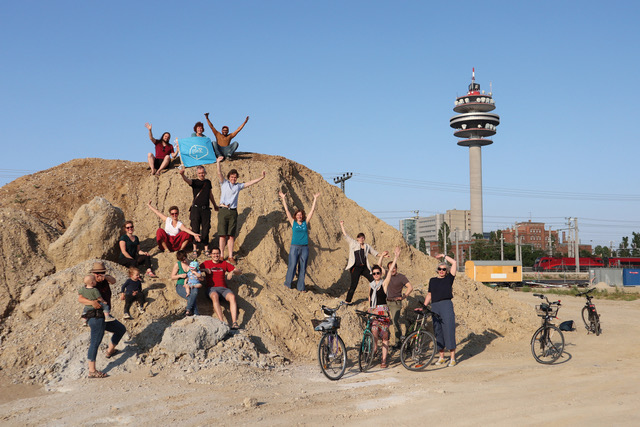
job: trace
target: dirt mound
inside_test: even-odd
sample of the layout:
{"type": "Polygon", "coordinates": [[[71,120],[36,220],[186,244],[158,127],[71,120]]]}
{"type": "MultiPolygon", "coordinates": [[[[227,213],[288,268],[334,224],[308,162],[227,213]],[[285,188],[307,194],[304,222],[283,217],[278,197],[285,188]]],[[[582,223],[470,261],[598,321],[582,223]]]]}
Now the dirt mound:
{"type": "MultiPolygon", "coordinates": [[[[402,248],[399,271],[407,276],[416,290],[407,304],[415,306],[426,291],[424,284],[435,274],[435,260],[406,245],[400,233],[350,200],[336,187],[329,184],[318,174],[301,165],[279,156],[243,153],[241,160],[222,163],[223,173],[234,167],[239,171],[241,181],[252,180],[264,170],[268,173],[263,181],[241,192],[238,211],[240,227],[236,244],[242,274],[229,284],[239,297],[239,321],[244,329],[237,348],[246,349],[248,341],[255,349],[246,354],[253,354],[257,366],[271,366],[275,360],[314,359],[319,334],[313,331],[310,319],[321,317],[320,305],[336,305],[350,285],[345,268],[348,248],[341,235],[339,221],[345,219],[347,232],[354,235],[362,230],[375,249],[391,251],[396,245],[402,248]],[[310,209],[313,192],[321,192],[315,216],[310,228],[310,255],[307,273],[308,294],[283,287],[291,232],[278,197],[279,190],[287,192],[293,205],[310,209]]],[[[91,260],[78,259],[75,267],[54,274],[53,265],[42,250],[65,231],[79,208],[98,195],[124,211],[126,219],[134,220],[143,250],[155,250],[155,232],[160,223],[145,205],[149,200],[165,213],[172,204],[180,207],[182,220],[188,224],[188,209],[193,194],[174,169],[159,177],[153,177],[144,163],[96,159],[76,159],[51,169],[18,179],[0,189],[1,218],[0,239],[5,280],[0,291],[0,306],[5,312],[0,328],[0,365],[4,373],[23,380],[45,381],[43,373],[56,371],[52,365],[86,329],[80,325],[76,290],[91,260]],[[17,251],[24,254],[19,261],[7,255],[17,251]]],[[[502,293],[475,283],[459,274],[453,287],[461,351],[476,352],[495,338],[517,339],[534,328],[529,310],[502,293]]],[[[174,364],[157,349],[164,330],[177,319],[185,303],[175,292],[175,285],[168,279],[176,256],[162,253],[153,256],[153,266],[160,278],[146,281],[150,304],[146,313],[126,323],[138,363],[153,363],[162,367],[174,364]]],[[[340,310],[343,319],[341,332],[348,346],[354,346],[361,338],[361,329],[352,308],[340,310]]],[[[125,268],[109,263],[109,270],[117,279],[116,292],[125,279],[125,268]]],[[[366,303],[367,289],[363,278],[354,300],[366,303]]],[[[198,302],[202,314],[212,314],[209,302],[204,298],[198,302]]],[[[114,300],[113,311],[117,318],[122,316],[122,301],[114,300]]],[[[215,182],[215,165],[207,165],[208,177],[215,182]]],[[[214,184],[214,196],[218,199],[219,187],[214,184]]],[[[195,176],[195,171],[187,171],[188,176],[195,176]]]]}

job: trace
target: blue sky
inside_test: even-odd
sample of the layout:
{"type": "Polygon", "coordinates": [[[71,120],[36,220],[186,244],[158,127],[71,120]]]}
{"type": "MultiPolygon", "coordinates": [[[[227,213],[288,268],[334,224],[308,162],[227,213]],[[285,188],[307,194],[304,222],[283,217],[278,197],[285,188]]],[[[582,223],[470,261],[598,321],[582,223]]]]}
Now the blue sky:
{"type": "Polygon", "coordinates": [[[1,57],[0,106],[5,164],[0,168],[0,186],[25,173],[46,169],[77,157],[92,157],[144,161],[151,147],[144,122],[152,122],[156,136],[167,130],[177,137],[189,136],[194,123],[210,112],[214,124],[237,128],[248,114],[251,120],[237,138],[241,150],[286,156],[324,175],[328,180],[347,171],[355,174],[346,184],[348,196],[393,226],[416,209],[424,216],[469,207],[468,149],[458,146],[449,123],[456,96],[466,93],[473,66],[483,91],[491,84],[501,122],[493,145],[482,148],[485,232],[530,219],[563,229],[566,217],[578,217],[582,243],[617,245],[622,237],[640,229],[638,178],[639,137],[631,130],[640,110],[633,84],[638,81],[640,33],[636,22],[640,7],[635,1],[443,2],[405,1],[198,1],[181,3],[164,1],[28,1],[4,2],[0,15],[1,57]]]}

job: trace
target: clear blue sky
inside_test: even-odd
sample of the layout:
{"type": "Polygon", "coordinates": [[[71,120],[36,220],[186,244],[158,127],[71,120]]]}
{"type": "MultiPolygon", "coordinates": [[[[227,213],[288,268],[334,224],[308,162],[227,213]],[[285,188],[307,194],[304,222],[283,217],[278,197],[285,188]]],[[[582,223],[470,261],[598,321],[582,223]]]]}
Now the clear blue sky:
{"type": "Polygon", "coordinates": [[[392,225],[418,209],[422,216],[469,207],[468,149],[458,146],[449,123],[455,98],[465,93],[475,66],[477,82],[488,92],[490,81],[501,122],[493,145],[483,148],[484,230],[489,231],[531,219],[562,229],[566,217],[579,217],[581,243],[608,244],[640,230],[638,176],[639,138],[633,130],[640,111],[634,84],[639,80],[640,4],[634,1],[444,2],[406,1],[196,1],[192,2],[158,1],[3,1],[0,30],[1,44],[0,116],[4,150],[0,186],[23,174],[46,169],[74,158],[91,157],[145,161],[151,146],[143,123],[152,122],[156,136],[167,130],[177,137],[189,136],[194,123],[210,111],[214,124],[237,128],[248,114],[251,120],[237,138],[241,150],[285,156],[323,174],[328,179],[347,171],[355,174],[347,183],[347,196],[392,225]]]}

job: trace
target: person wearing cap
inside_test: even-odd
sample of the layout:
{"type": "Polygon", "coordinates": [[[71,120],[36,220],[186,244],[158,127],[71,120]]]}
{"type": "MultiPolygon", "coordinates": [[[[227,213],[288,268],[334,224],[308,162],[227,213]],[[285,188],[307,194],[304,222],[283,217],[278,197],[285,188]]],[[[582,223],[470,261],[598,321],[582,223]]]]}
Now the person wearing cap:
{"type": "MultiPolygon", "coordinates": [[[[99,347],[104,335],[105,331],[112,332],[112,336],[105,357],[110,358],[118,353],[116,347],[126,332],[126,328],[123,324],[116,320],[105,322],[104,316],[87,319],[90,330],[90,343],[87,357],[89,373],[89,378],[104,378],[108,376],[106,373],[96,370],[96,358],[99,347]]],[[[94,262],[92,267],[89,273],[94,275],[96,282],[95,288],[99,291],[102,298],[111,307],[111,298],[112,294],[110,285],[115,283],[116,279],[113,276],[106,274],[106,268],[104,262],[94,262]]],[[[90,300],[78,294],[78,302],[84,305],[93,305],[97,312],[101,313],[101,304],[96,300],[90,300]]]]}
{"type": "Polygon", "coordinates": [[[228,261],[235,265],[235,260],[233,257],[233,252],[235,237],[237,229],[237,215],[238,195],[241,190],[259,182],[264,179],[266,175],[266,171],[262,170],[262,176],[246,183],[237,183],[239,175],[237,169],[232,169],[228,172],[226,180],[222,172],[220,164],[225,159],[221,156],[217,158],[216,166],[218,178],[221,188],[218,216],[218,224],[219,246],[221,256],[224,257],[225,246],[228,246],[228,261]]]}
{"type": "Polygon", "coordinates": [[[230,159],[236,151],[239,145],[237,141],[232,143],[231,141],[243,128],[249,120],[249,116],[247,116],[244,122],[237,130],[230,134],[229,133],[229,127],[225,125],[221,128],[221,132],[218,132],[209,119],[209,112],[204,114],[209,126],[214,134],[216,140],[213,143],[213,147],[216,157],[222,157],[228,160],[230,159]]]}
{"type": "Polygon", "coordinates": [[[437,267],[437,277],[430,278],[427,294],[425,298],[424,305],[431,303],[431,310],[440,316],[433,318],[433,326],[439,353],[439,358],[435,363],[436,367],[446,364],[444,357],[444,349],[447,348],[450,352],[450,359],[447,366],[452,367],[457,364],[455,357],[456,342],[455,333],[455,315],[452,300],[453,296],[452,287],[456,273],[457,264],[455,259],[440,253],[436,258],[440,258],[441,260],[437,267]],[[451,265],[450,269],[445,260],[451,265]]]}

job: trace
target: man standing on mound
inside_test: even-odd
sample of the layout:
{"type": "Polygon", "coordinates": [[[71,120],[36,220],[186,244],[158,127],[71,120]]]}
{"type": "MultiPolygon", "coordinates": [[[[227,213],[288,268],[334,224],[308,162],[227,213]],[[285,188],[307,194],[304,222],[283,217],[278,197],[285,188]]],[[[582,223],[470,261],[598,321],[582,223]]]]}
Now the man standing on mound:
{"type": "MultiPolygon", "coordinates": [[[[402,306],[402,301],[409,296],[413,289],[406,276],[402,275],[397,272],[397,262],[389,272],[387,292],[387,305],[388,305],[394,328],[395,342],[393,349],[396,350],[400,348],[402,343],[402,332],[401,328],[402,324],[401,314],[402,306]],[[407,288],[406,293],[402,292],[405,287],[407,288]]],[[[396,250],[396,259],[398,258],[400,251],[397,247],[396,250]]],[[[386,267],[389,268],[394,262],[389,262],[386,267]]]]}
{"type": "Polygon", "coordinates": [[[213,147],[216,157],[223,157],[227,159],[230,159],[238,148],[238,142],[231,143],[231,141],[243,128],[249,120],[249,116],[248,115],[242,125],[233,133],[229,134],[229,127],[225,125],[221,128],[222,132],[218,132],[209,119],[209,113],[205,113],[205,117],[216,139],[213,143],[213,147]]]}
{"type": "Polygon", "coordinates": [[[237,211],[238,197],[240,191],[264,179],[266,175],[266,171],[262,171],[262,176],[246,183],[236,183],[239,175],[237,169],[231,169],[227,175],[227,180],[221,172],[221,163],[225,157],[219,156],[216,163],[217,172],[221,190],[218,217],[218,228],[220,255],[223,256],[225,247],[228,239],[228,261],[234,264],[233,251],[237,226],[237,219],[238,215],[237,211]]]}
{"type": "Polygon", "coordinates": [[[230,280],[234,274],[241,274],[241,270],[237,269],[231,264],[221,259],[221,253],[219,249],[215,248],[211,250],[211,260],[204,261],[200,266],[200,270],[206,272],[206,283],[208,290],[208,295],[212,301],[215,314],[220,321],[224,322],[220,300],[221,297],[228,301],[232,322],[231,329],[238,329],[237,316],[238,312],[236,298],[232,291],[226,287],[226,280],[230,280]]]}

